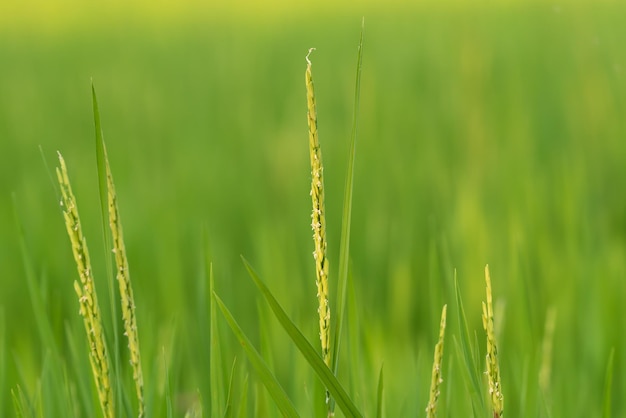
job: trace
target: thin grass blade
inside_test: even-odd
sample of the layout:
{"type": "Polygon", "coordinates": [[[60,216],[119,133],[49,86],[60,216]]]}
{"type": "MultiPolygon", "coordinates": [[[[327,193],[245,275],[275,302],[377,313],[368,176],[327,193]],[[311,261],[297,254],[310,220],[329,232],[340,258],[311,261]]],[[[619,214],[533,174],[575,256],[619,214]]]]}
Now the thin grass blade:
{"type": "Polygon", "coordinates": [[[344,314],[345,309],[349,266],[350,242],[351,219],[354,177],[354,165],[355,159],[359,104],[360,104],[360,91],[363,49],[364,21],[363,19],[358,48],[354,103],[352,128],[346,178],[345,182],[340,246],[338,282],[337,307],[337,320],[332,348],[333,348],[331,367],[334,374],[337,373],[344,314]]]}
{"type": "Polygon", "coordinates": [[[611,418],[612,416],[611,411],[612,395],[612,386],[613,376],[614,366],[613,368],[615,350],[616,349],[612,348],[608,359],[606,373],[604,389],[603,415],[603,418],[611,418]]]}
{"type": "Polygon", "coordinates": [[[236,357],[232,365],[230,377],[229,382],[228,390],[224,415],[224,418],[233,418],[233,407],[232,402],[234,387],[234,377],[235,373],[236,357]]]}
{"type": "Polygon", "coordinates": [[[455,293],[457,305],[457,315],[459,330],[460,342],[457,346],[462,354],[461,362],[465,365],[467,375],[471,384],[469,388],[474,410],[476,411],[478,405],[480,406],[479,410],[484,412],[485,408],[484,400],[482,396],[480,378],[474,352],[472,348],[468,326],[456,273],[456,270],[454,276],[455,293]]]}
{"type": "Polygon", "coordinates": [[[93,415],[93,404],[91,397],[89,382],[87,374],[82,371],[89,370],[89,365],[85,355],[79,355],[79,351],[76,345],[76,337],[72,334],[72,330],[70,325],[66,323],[65,330],[67,345],[69,352],[68,358],[71,359],[71,366],[73,369],[73,374],[77,382],[78,394],[83,411],[88,411],[87,415],[93,415]]]}
{"type": "Polygon", "coordinates": [[[171,388],[169,372],[169,364],[168,366],[165,350],[163,347],[162,353],[164,369],[165,373],[166,385],[165,392],[166,410],[167,418],[173,418],[173,407],[171,393],[171,388]]]}
{"type": "Polygon", "coordinates": [[[111,238],[107,231],[108,207],[108,200],[106,159],[106,155],[98,103],[94,84],[92,79],[91,87],[92,95],[92,105],[94,121],[98,186],[101,210],[102,233],[104,242],[108,289],[108,294],[113,330],[113,366],[114,372],[112,378],[116,383],[116,401],[118,415],[122,404],[122,389],[120,369],[121,369],[119,343],[119,335],[117,319],[117,310],[115,300],[115,293],[114,278],[111,260],[111,255],[108,251],[112,250],[111,238]]]}
{"type": "Polygon", "coordinates": [[[5,410],[5,396],[6,374],[6,339],[5,334],[6,330],[5,323],[5,316],[3,307],[0,307],[0,412],[5,410]]]}
{"type": "Polygon", "coordinates": [[[252,268],[245,258],[241,257],[250,276],[270,306],[279,322],[324,384],[346,416],[355,417],[361,417],[362,415],[357,408],[335,376],[323,361],[317,352],[291,320],[271,293],[252,268]]]}
{"type": "Polygon", "coordinates": [[[45,311],[45,305],[43,299],[39,290],[40,286],[36,278],[35,270],[33,266],[26,242],[25,231],[20,219],[16,195],[12,193],[12,198],[15,226],[16,224],[18,242],[21,254],[28,289],[37,329],[42,342],[46,348],[49,348],[56,359],[60,358],[59,352],[49,320],[48,316],[45,311]]]}
{"type": "Polygon", "coordinates": [[[376,413],[377,418],[382,418],[383,414],[383,397],[384,385],[383,366],[385,365],[381,365],[381,367],[379,375],[377,395],[377,415],[376,413]]]}
{"type": "Polygon", "coordinates": [[[239,418],[243,418],[248,416],[247,412],[248,394],[249,379],[247,374],[244,379],[242,390],[241,399],[240,399],[238,415],[239,418]]]}
{"type": "Polygon", "coordinates": [[[210,349],[209,356],[211,404],[211,416],[216,417],[223,415],[224,397],[225,399],[222,371],[220,341],[217,323],[217,310],[212,296],[214,291],[214,282],[213,267],[208,257],[208,251],[205,251],[206,257],[206,266],[209,279],[209,308],[210,320],[209,329],[210,337],[210,349]]]}
{"type": "Polygon", "coordinates": [[[242,346],[250,362],[258,374],[262,382],[280,410],[285,417],[298,417],[298,414],[285,392],[260,355],[253,346],[228,309],[216,293],[213,293],[214,297],[217,304],[229,325],[242,346]]]}
{"type": "MultiPolygon", "coordinates": [[[[364,344],[360,335],[360,322],[356,292],[354,286],[354,279],[352,273],[352,268],[350,268],[348,277],[346,314],[348,319],[347,326],[347,340],[349,363],[350,377],[350,389],[352,393],[364,393],[367,389],[367,385],[362,368],[363,357],[362,352],[364,344]]],[[[364,408],[364,405],[360,405],[364,408]]]]}
{"type": "Polygon", "coordinates": [[[25,395],[22,390],[19,384],[16,389],[12,389],[11,392],[12,399],[15,413],[17,418],[22,418],[31,417],[33,413],[27,412],[29,411],[28,402],[25,395]]]}

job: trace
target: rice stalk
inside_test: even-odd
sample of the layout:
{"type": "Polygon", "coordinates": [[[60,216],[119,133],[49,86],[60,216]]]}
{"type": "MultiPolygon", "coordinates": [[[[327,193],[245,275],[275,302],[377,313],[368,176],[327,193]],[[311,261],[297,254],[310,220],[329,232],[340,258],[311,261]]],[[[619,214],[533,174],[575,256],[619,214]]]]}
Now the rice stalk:
{"type": "Polygon", "coordinates": [[[442,367],[446,321],[446,317],[447,305],[444,305],[442,311],[440,323],[439,338],[435,348],[432,373],[431,374],[431,381],[429,401],[426,408],[427,418],[432,418],[436,417],[437,403],[440,393],[440,386],[443,382],[442,373],[442,367]]]}
{"type": "Polygon", "coordinates": [[[114,416],[114,407],[110,376],[110,368],[100,310],[94,285],[89,254],[85,238],[83,234],[75,199],[71,187],[65,162],[62,155],[58,153],[60,165],[56,170],[62,196],[61,204],[63,211],[66,227],[71,243],[80,281],[74,281],[74,287],[79,299],[80,313],[83,318],[89,345],[89,357],[101,407],[104,417],[109,418],[114,416]]]}
{"type": "Polygon", "coordinates": [[[330,368],[330,311],[328,295],[328,272],[327,245],[325,227],[323,168],[321,150],[318,139],[317,121],[314,88],[309,57],[314,48],[310,48],[306,57],[307,65],[305,76],[307,95],[309,138],[309,145],[312,174],[311,193],[313,210],[312,211],[312,226],[315,249],[313,253],[316,267],[316,283],[317,289],[319,322],[322,357],[326,365],[330,368]]]}
{"type": "Polygon", "coordinates": [[[142,367],[139,346],[138,330],[136,322],[135,306],[132,287],[130,280],[128,263],[123,236],[123,232],[118,209],[117,200],[113,179],[104,143],[102,143],[106,170],[106,175],[108,195],[108,202],[109,222],[113,239],[113,251],[115,256],[116,268],[116,276],[119,286],[124,330],[124,334],[128,340],[128,346],[130,353],[130,361],[133,371],[133,377],[135,384],[136,394],[138,401],[138,418],[143,418],[145,413],[145,408],[142,367]]]}
{"type": "Polygon", "coordinates": [[[502,417],[503,411],[503,395],[501,385],[500,373],[498,361],[498,354],[495,334],[494,330],[493,309],[491,283],[488,265],[485,266],[486,294],[487,303],[482,302],[482,308],[483,312],[482,316],[483,326],[487,335],[487,353],[486,357],[488,385],[494,418],[498,418],[502,417]]]}

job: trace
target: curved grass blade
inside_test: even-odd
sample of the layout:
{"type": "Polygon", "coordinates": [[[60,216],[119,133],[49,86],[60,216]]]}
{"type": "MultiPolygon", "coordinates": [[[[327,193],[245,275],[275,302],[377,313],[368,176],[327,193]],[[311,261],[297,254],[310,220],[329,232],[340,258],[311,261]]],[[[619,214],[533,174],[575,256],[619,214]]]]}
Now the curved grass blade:
{"type": "Polygon", "coordinates": [[[252,268],[245,258],[242,257],[243,262],[250,276],[270,306],[279,322],[324,384],[346,416],[355,417],[362,417],[362,415],[358,410],[344,389],[335,376],[322,360],[318,353],[291,320],[271,293],[252,268]]]}
{"type": "Polygon", "coordinates": [[[230,312],[218,295],[214,291],[213,295],[218,306],[222,312],[227,322],[242,346],[252,365],[258,374],[261,381],[264,385],[280,410],[285,417],[300,417],[281,386],[267,366],[263,359],[251,343],[230,312]]]}

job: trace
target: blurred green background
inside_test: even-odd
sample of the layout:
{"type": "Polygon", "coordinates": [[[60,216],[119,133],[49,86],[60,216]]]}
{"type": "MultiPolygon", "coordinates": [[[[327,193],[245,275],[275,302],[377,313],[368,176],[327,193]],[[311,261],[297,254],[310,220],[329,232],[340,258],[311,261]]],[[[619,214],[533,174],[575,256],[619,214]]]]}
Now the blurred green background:
{"type": "MultiPolygon", "coordinates": [[[[58,149],[67,161],[97,276],[106,278],[97,186],[90,79],[97,88],[105,138],[116,182],[138,312],[138,324],[148,379],[157,379],[161,346],[171,349],[174,390],[193,393],[208,378],[207,313],[204,309],[203,231],[207,231],[217,290],[255,342],[266,335],[277,375],[306,414],[305,386],[312,373],[273,321],[259,332],[258,297],[239,259],[241,253],[254,265],[309,340],[316,343],[316,306],[310,223],[310,178],[304,78],[306,52],[311,46],[321,144],[325,163],[326,203],[332,279],[336,277],[343,191],[352,111],[357,46],[361,20],[365,15],[365,44],[352,228],[352,267],[359,320],[350,324],[360,341],[362,370],[341,372],[352,380],[356,401],[372,413],[378,368],[385,362],[387,416],[416,416],[424,411],[441,305],[450,304],[442,416],[463,416],[469,407],[462,365],[458,364],[453,277],[456,268],[470,325],[484,354],[479,302],[484,299],[483,265],[490,265],[500,330],[500,349],[507,416],[600,416],[609,352],[615,348],[612,416],[626,416],[622,394],[626,388],[626,341],[624,311],[626,292],[626,52],[625,6],[619,4],[451,2],[410,5],[402,2],[292,5],[277,1],[230,4],[114,2],[108,4],[4,2],[0,9],[0,327],[3,332],[0,415],[10,413],[10,389],[20,385],[34,391],[46,351],[37,335],[20,252],[12,194],[48,313],[63,351],[67,349],[66,326],[84,344],[73,284],[76,274],[52,176],[58,149]],[[546,316],[549,310],[556,312],[551,390],[543,402],[536,388],[546,316]]],[[[241,368],[245,357],[226,339],[228,367],[236,355],[241,368]]]]}

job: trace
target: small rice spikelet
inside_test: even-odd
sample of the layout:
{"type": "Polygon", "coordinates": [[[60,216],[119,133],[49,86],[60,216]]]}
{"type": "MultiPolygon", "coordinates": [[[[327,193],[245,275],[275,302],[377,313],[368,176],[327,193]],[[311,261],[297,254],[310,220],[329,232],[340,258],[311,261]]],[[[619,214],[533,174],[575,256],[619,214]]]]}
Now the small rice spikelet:
{"type": "Polygon", "coordinates": [[[491,283],[488,264],[485,267],[486,295],[487,303],[483,302],[482,307],[483,312],[482,317],[483,326],[486,332],[487,338],[487,353],[486,358],[489,393],[493,411],[493,417],[498,418],[502,417],[503,411],[504,399],[502,391],[499,366],[498,361],[498,353],[494,328],[493,313],[493,305],[491,287],[491,283]]]}

